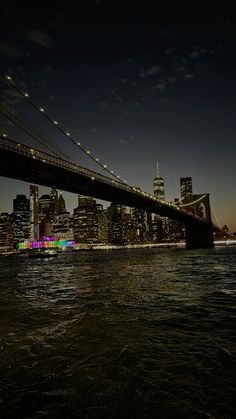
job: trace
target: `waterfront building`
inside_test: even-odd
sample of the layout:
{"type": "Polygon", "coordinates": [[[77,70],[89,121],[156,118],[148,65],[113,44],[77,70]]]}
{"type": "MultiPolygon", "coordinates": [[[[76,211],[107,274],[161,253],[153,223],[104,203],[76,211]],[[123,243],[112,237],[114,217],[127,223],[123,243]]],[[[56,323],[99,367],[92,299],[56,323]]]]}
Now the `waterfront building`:
{"type": "Polygon", "coordinates": [[[66,206],[65,201],[61,193],[60,192],[58,200],[58,204],[57,213],[60,214],[64,214],[68,211],[66,211],[66,206]]]}
{"type": "Polygon", "coordinates": [[[113,244],[120,245],[124,243],[124,221],[125,207],[121,205],[118,205],[114,203],[111,203],[107,210],[108,228],[108,242],[113,244]]]}
{"type": "Polygon", "coordinates": [[[147,214],[145,210],[138,208],[133,208],[131,209],[132,219],[132,223],[135,234],[134,235],[134,241],[137,242],[145,242],[147,238],[147,214]]]}
{"type": "Polygon", "coordinates": [[[38,187],[34,185],[30,185],[30,239],[33,240],[38,240],[39,238],[39,202],[38,191],[38,187]]]}
{"type": "Polygon", "coordinates": [[[50,214],[50,206],[51,200],[50,195],[46,194],[43,194],[39,199],[39,207],[40,215],[45,217],[49,218],[50,214]]]}
{"type": "Polygon", "coordinates": [[[74,209],[73,218],[74,234],[74,238],[77,243],[90,243],[90,244],[99,242],[98,235],[98,223],[97,208],[96,201],[92,198],[83,196],[79,196],[78,201],[78,207],[74,209]]]}
{"type": "Polygon", "coordinates": [[[12,248],[13,244],[13,238],[12,221],[11,217],[9,213],[4,212],[0,214],[0,252],[2,251],[6,251],[12,248]]]}
{"type": "Polygon", "coordinates": [[[52,220],[54,216],[54,215],[58,214],[58,193],[55,187],[54,186],[51,190],[50,197],[50,205],[49,203],[50,209],[50,220],[52,220]]]}
{"type": "Polygon", "coordinates": [[[39,233],[39,237],[41,238],[45,236],[50,236],[52,232],[51,225],[51,199],[50,195],[47,194],[43,194],[39,199],[39,210],[40,214],[39,233]]]}
{"type": "Polygon", "coordinates": [[[52,233],[55,240],[74,240],[73,220],[73,216],[68,212],[63,213],[55,215],[52,222],[52,233]]]}
{"type": "Polygon", "coordinates": [[[27,199],[26,195],[17,195],[15,199],[13,201],[13,243],[15,247],[18,242],[21,242],[30,238],[30,228],[31,224],[30,219],[30,201],[31,200],[27,199]]]}
{"type": "Polygon", "coordinates": [[[180,179],[180,183],[181,199],[184,199],[189,196],[192,196],[193,192],[192,183],[192,178],[190,177],[183,177],[181,178],[180,179]]]}
{"type": "Polygon", "coordinates": [[[159,165],[157,161],[156,171],[156,175],[153,181],[154,193],[154,194],[159,200],[164,201],[165,199],[164,182],[163,178],[160,176],[159,165]]]}
{"type": "Polygon", "coordinates": [[[107,210],[103,209],[103,207],[101,204],[97,204],[97,212],[98,230],[98,239],[99,243],[107,243],[108,241],[108,227],[107,210]]]}

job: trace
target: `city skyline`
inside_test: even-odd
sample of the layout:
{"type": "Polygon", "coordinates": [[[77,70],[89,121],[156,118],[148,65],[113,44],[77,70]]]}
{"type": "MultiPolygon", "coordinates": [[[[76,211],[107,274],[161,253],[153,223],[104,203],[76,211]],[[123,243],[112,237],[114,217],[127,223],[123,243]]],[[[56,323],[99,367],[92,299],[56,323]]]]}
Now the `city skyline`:
{"type": "MultiPolygon", "coordinates": [[[[132,12],[115,2],[113,11],[106,1],[92,2],[87,6],[81,1],[76,19],[71,11],[59,7],[57,14],[49,9],[46,16],[38,9],[24,9],[17,6],[11,10],[5,3],[3,11],[7,25],[14,27],[14,31],[4,32],[4,22],[0,45],[0,60],[3,73],[12,75],[23,88],[30,92],[35,101],[43,106],[81,141],[87,148],[92,150],[129,184],[140,187],[147,192],[153,192],[152,182],[155,174],[155,163],[159,161],[161,175],[164,179],[166,200],[170,201],[180,196],[179,178],[192,176],[194,193],[209,193],[212,208],[220,225],[227,224],[231,232],[236,231],[235,209],[236,205],[234,182],[236,175],[234,138],[236,129],[235,122],[235,58],[233,52],[235,31],[229,13],[208,1],[204,6],[211,14],[211,20],[203,11],[203,6],[194,4],[192,15],[189,6],[169,14],[163,5],[157,16],[146,9],[136,9],[132,12]]],[[[49,131],[44,122],[32,115],[28,107],[1,82],[1,99],[12,105],[18,115],[47,136],[49,131]]],[[[9,179],[0,178],[1,211],[10,210],[9,203],[17,193],[27,193],[29,184],[9,179]]],[[[77,197],[62,191],[71,212],[77,197]]],[[[55,131],[50,140],[66,151],[64,142],[55,131]]],[[[77,151],[74,156],[83,165],[87,162],[77,151]]],[[[49,190],[40,186],[40,191],[49,190]]]]}

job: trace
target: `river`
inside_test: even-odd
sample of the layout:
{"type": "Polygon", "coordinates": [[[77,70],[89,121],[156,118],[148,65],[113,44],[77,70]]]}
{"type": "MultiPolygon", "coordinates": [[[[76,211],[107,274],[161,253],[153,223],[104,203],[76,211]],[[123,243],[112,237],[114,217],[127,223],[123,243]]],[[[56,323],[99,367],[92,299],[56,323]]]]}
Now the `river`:
{"type": "Polygon", "coordinates": [[[156,419],[192,418],[229,419],[236,417],[235,400],[235,371],[236,347],[235,330],[236,300],[236,245],[200,250],[170,249],[146,249],[102,251],[88,251],[62,253],[56,258],[39,260],[17,255],[0,257],[0,418],[49,418],[156,419]]]}

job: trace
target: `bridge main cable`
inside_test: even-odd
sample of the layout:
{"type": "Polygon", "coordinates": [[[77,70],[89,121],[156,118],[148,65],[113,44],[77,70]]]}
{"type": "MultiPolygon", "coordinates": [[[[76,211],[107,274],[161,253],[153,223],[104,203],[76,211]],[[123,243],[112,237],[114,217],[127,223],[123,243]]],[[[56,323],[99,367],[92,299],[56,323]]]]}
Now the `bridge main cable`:
{"type": "MultiPolygon", "coordinates": [[[[51,144],[48,142],[41,136],[29,127],[27,126],[7,109],[1,104],[0,105],[0,114],[4,116],[6,118],[12,123],[27,134],[29,136],[52,152],[56,153],[58,157],[62,157],[67,159],[72,162],[75,163],[75,161],[71,159],[68,155],[59,150],[51,144]]],[[[4,137],[7,134],[3,134],[4,137]]]]}
{"type": "Polygon", "coordinates": [[[7,75],[0,75],[1,78],[12,88],[16,91],[28,102],[41,114],[54,126],[64,135],[78,148],[89,157],[105,171],[107,172],[115,178],[119,182],[131,187],[131,186],[127,184],[126,180],[122,180],[119,175],[115,175],[113,171],[108,169],[107,165],[105,164],[100,163],[99,159],[93,156],[90,151],[85,149],[81,144],[72,137],[70,133],[60,126],[57,120],[55,120],[52,118],[46,113],[44,108],[39,106],[30,99],[30,95],[26,92],[22,91],[16,84],[13,80],[11,76],[7,75]]]}

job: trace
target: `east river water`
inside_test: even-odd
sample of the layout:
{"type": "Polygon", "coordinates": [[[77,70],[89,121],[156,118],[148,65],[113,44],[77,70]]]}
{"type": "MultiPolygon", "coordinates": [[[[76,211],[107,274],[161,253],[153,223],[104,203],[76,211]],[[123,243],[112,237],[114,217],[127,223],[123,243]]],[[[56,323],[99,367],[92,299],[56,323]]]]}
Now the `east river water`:
{"type": "Polygon", "coordinates": [[[153,418],[163,419],[185,418],[232,419],[236,417],[235,370],[236,350],[235,327],[236,301],[236,247],[226,246],[212,249],[187,251],[183,249],[149,249],[63,253],[56,258],[40,260],[17,255],[0,257],[0,418],[63,418],[67,419],[102,418],[112,419],[153,418]]]}

